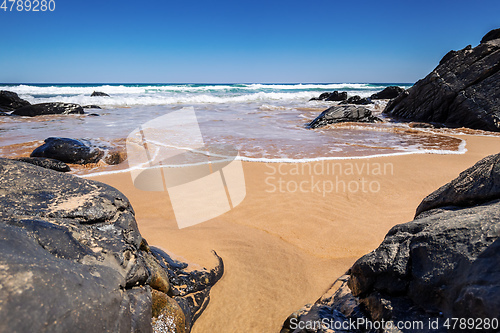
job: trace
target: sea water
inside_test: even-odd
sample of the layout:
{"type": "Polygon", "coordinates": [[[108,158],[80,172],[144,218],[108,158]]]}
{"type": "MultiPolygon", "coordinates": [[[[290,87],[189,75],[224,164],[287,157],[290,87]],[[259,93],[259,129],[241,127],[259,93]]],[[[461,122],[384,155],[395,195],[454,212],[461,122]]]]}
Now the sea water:
{"type": "MultiPolygon", "coordinates": [[[[26,117],[0,117],[0,154],[16,155],[15,146],[38,141],[54,136],[87,139],[103,145],[122,144],[129,133],[143,123],[173,111],[188,107],[194,107],[203,137],[207,144],[227,144],[237,148],[241,159],[251,161],[286,162],[352,158],[385,155],[419,153],[457,154],[465,152],[465,146],[462,140],[436,130],[410,128],[407,124],[390,121],[373,124],[344,123],[311,130],[305,125],[337,102],[309,101],[324,92],[345,91],[351,96],[368,97],[390,85],[396,85],[408,89],[412,84],[400,84],[340,83],[335,84],[78,84],[0,85],[0,90],[10,90],[32,103],[56,102],[75,103],[82,105],[98,105],[103,109],[86,109],[87,115],[78,115],[26,117]],[[110,97],[90,97],[93,91],[108,93],[110,97]],[[100,116],[88,116],[89,112],[100,116]]],[[[375,101],[369,107],[378,117],[385,118],[382,114],[386,101],[375,101]]]]}

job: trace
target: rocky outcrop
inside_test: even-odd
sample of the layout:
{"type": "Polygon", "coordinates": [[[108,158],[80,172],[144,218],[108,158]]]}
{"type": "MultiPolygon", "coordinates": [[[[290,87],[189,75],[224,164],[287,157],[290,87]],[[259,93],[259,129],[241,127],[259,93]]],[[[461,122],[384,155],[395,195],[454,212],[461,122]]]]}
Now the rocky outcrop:
{"type": "Polygon", "coordinates": [[[210,271],[187,271],[185,264],[173,260],[164,252],[148,245],[139,233],[131,205],[124,195],[108,185],[49,170],[18,161],[0,159],[0,301],[0,332],[153,332],[189,332],[193,323],[207,305],[210,288],[223,275],[223,266],[220,257],[218,266],[210,271]]]}
{"type": "Polygon", "coordinates": [[[111,96],[103,92],[94,91],[91,95],[91,97],[108,97],[111,96]]]}
{"type": "Polygon", "coordinates": [[[331,93],[328,92],[322,93],[319,97],[315,98],[311,98],[310,101],[315,100],[335,101],[342,101],[347,99],[347,92],[341,92],[335,91],[331,93]]]}
{"type": "Polygon", "coordinates": [[[31,104],[27,101],[20,98],[17,93],[9,91],[0,91],[0,111],[2,111],[6,112],[15,110],[15,109],[30,105],[31,104]]]}
{"type": "Polygon", "coordinates": [[[442,123],[447,125],[494,131],[500,131],[500,39],[498,29],[488,33],[477,47],[473,48],[469,46],[459,51],[451,51],[445,55],[438,66],[426,77],[418,82],[412,87],[389,102],[384,111],[388,115],[398,118],[416,121],[442,123]]]}
{"type": "MultiPolygon", "coordinates": [[[[333,288],[313,305],[309,305],[291,315],[285,323],[282,332],[330,332],[323,327],[306,331],[299,329],[298,322],[315,321],[325,321],[339,326],[344,322],[379,323],[385,322],[386,326],[409,321],[422,322],[424,326],[414,329],[385,330],[384,332],[460,332],[459,326],[448,330],[449,318],[473,318],[475,323],[491,321],[500,318],[500,181],[500,153],[484,159],[464,172],[456,179],[425,198],[419,207],[414,221],[393,227],[377,249],[357,260],[346,275],[337,281],[333,288]]],[[[362,324],[352,326],[344,332],[380,332],[384,330],[370,330],[368,326],[362,324]]],[[[497,332],[500,328],[497,323],[480,331],[487,332],[497,332]]]]}
{"type": "Polygon", "coordinates": [[[62,172],[67,172],[71,171],[70,167],[66,164],[63,162],[54,159],[41,157],[22,157],[15,159],[15,160],[35,165],[40,167],[57,171],[62,172]]]}
{"type": "Polygon", "coordinates": [[[104,151],[91,145],[89,141],[78,140],[67,138],[51,137],[44,140],[45,142],[43,145],[37,148],[31,153],[31,157],[43,157],[58,160],[66,163],[79,164],[97,163],[104,155],[104,151]]]}
{"type": "Polygon", "coordinates": [[[63,103],[53,102],[55,103],[43,103],[31,105],[26,106],[19,108],[12,112],[13,115],[34,117],[35,116],[43,115],[60,114],[65,114],[63,115],[72,114],[84,114],[84,110],[81,106],[77,104],[63,103]]]}
{"type": "Polygon", "coordinates": [[[370,98],[371,100],[384,99],[391,99],[395,98],[401,93],[405,90],[404,89],[398,86],[389,86],[377,93],[371,95],[370,98]]]}
{"type": "Polygon", "coordinates": [[[373,104],[373,103],[370,98],[361,98],[360,96],[356,95],[351,97],[345,101],[344,101],[339,104],[347,104],[364,105],[373,104]]]}
{"type": "Polygon", "coordinates": [[[374,116],[373,116],[371,111],[365,108],[351,105],[344,105],[340,106],[333,106],[324,111],[315,119],[306,126],[313,129],[330,124],[345,122],[369,122],[371,123],[380,121],[382,120],[374,116]]]}

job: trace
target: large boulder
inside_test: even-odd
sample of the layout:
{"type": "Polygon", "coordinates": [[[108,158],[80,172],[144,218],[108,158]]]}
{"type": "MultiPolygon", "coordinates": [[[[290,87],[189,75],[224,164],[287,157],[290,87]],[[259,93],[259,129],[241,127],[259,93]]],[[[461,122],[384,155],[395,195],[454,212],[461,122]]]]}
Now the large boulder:
{"type": "Polygon", "coordinates": [[[43,103],[31,105],[26,106],[19,108],[12,112],[13,115],[34,117],[33,116],[56,114],[84,114],[84,110],[81,106],[77,104],[65,103],[53,102],[55,103],[43,103]]]}
{"type": "Polygon", "coordinates": [[[372,112],[364,107],[360,107],[351,105],[343,105],[339,106],[333,106],[322,112],[320,115],[307,125],[307,127],[314,129],[330,124],[345,122],[369,122],[371,123],[381,121],[380,119],[372,115],[372,112]]]}
{"type": "Polygon", "coordinates": [[[153,332],[153,322],[157,332],[181,333],[189,331],[194,321],[207,305],[210,288],[223,274],[222,260],[212,271],[186,271],[186,264],[174,261],[164,252],[149,246],[139,233],[131,205],[124,195],[108,185],[49,170],[25,163],[0,158],[0,299],[0,332],[153,332]]]}
{"type": "Polygon", "coordinates": [[[27,101],[20,98],[17,93],[9,91],[0,91],[0,111],[12,111],[16,109],[21,107],[30,105],[31,104],[27,101]]]}
{"type": "Polygon", "coordinates": [[[71,138],[50,137],[44,140],[45,142],[42,146],[38,147],[31,153],[31,157],[43,157],[58,160],[66,163],[79,164],[83,164],[96,163],[104,156],[104,152],[100,149],[91,145],[88,141],[71,139],[71,138]]]}
{"type": "MultiPolygon", "coordinates": [[[[336,286],[314,304],[305,307],[288,318],[282,332],[306,332],[293,325],[300,321],[327,319],[339,325],[346,321],[383,322],[395,324],[404,322],[421,321],[424,325],[416,329],[401,329],[393,332],[434,332],[461,331],[457,328],[448,330],[446,323],[453,325],[453,318],[471,318],[476,323],[485,323],[500,319],[500,194],[498,187],[500,176],[500,153],[484,159],[464,172],[456,179],[430,195],[420,205],[414,221],[393,227],[377,249],[357,260],[345,276],[338,281],[336,286]],[[429,323],[436,323],[431,328],[429,323]]],[[[497,323],[483,328],[483,332],[497,332],[500,328],[497,323]]],[[[348,331],[369,331],[364,325],[359,325],[348,331]]],[[[328,332],[320,328],[309,332],[328,332]]]]}
{"type": "Polygon", "coordinates": [[[391,99],[395,98],[404,91],[404,89],[398,86],[389,86],[377,93],[370,95],[370,99],[374,100],[381,99],[391,99]]]}
{"type": "Polygon", "coordinates": [[[415,85],[389,102],[384,111],[388,115],[398,118],[415,121],[443,123],[449,126],[456,126],[493,131],[500,131],[500,38],[497,31],[492,31],[485,36],[481,44],[474,48],[469,46],[459,51],[451,51],[445,55],[437,67],[423,79],[418,81],[415,85]]]}

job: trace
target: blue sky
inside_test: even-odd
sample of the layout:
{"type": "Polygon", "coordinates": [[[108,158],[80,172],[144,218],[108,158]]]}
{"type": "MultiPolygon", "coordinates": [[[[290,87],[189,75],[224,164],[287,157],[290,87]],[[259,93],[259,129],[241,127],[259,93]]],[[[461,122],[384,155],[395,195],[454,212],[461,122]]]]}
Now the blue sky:
{"type": "Polygon", "coordinates": [[[494,28],[500,27],[500,1],[370,1],[293,1],[270,0],[237,1],[182,1],[160,0],[141,1],[115,0],[54,0],[56,4],[55,12],[12,12],[0,10],[0,25],[2,29],[0,52],[0,83],[143,83],[253,83],[362,82],[414,82],[423,77],[436,66],[442,56],[452,49],[460,49],[469,44],[477,45],[484,34],[494,28]]]}

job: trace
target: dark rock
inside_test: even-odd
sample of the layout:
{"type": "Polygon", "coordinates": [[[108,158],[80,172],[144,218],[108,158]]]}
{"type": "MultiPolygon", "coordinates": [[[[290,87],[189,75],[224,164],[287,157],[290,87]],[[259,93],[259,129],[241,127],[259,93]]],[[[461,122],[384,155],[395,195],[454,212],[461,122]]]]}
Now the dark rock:
{"type": "Polygon", "coordinates": [[[18,158],[14,160],[32,164],[43,168],[50,169],[61,172],[67,172],[71,171],[70,167],[68,165],[61,161],[49,158],[39,157],[21,157],[23,158],[18,158]]]}
{"type": "Polygon", "coordinates": [[[347,92],[341,92],[335,91],[330,94],[330,95],[325,98],[326,101],[342,101],[347,99],[347,92]]]}
{"type": "Polygon", "coordinates": [[[86,106],[82,106],[82,108],[87,109],[103,109],[100,106],[96,105],[84,105],[86,106]]]}
{"type": "Polygon", "coordinates": [[[111,96],[107,94],[102,92],[94,91],[91,95],[91,97],[108,97],[111,96]]]}
{"type": "Polygon", "coordinates": [[[404,89],[398,86],[390,86],[377,93],[371,95],[370,99],[374,100],[375,99],[391,99],[396,97],[401,93],[405,90],[404,89]]]}
{"type": "Polygon", "coordinates": [[[360,96],[356,95],[351,97],[345,101],[344,101],[339,104],[351,104],[362,105],[373,104],[373,103],[370,98],[361,98],[360,96]]]}
{"type": "Polygon", "coordinates": [[[489,156],[479,162],[472,167],[463,172],[455,179],[449,183],[443,186],[422,200],[416,211],[416,216],[426,211],[437,208],[451,206],[465,207],[482,204],[491,200],[500,199],[500,154],[489,156]]]}
{"type": "Polygon", "coordinates": [[[60,103],[57,102],[53,103],[44,103],[31,105],[22,107],[15,110],[12,114],[22,116],[30,116],[30,117],[42,115],[57,114],[84,114],[84,110],[80,105],[67,103],[60,103]]]}
{"type": "Polygon", "coordinates": [[[140,235],[131,205],[123,194],[108,185],[41,168],[22,162],[4,159],[0,159],[0,287],[0,332],[152,332],[152,319],[158,327],[166,327],[171,323],[184,323],[185,327],[178,327],[175,332],[189,332],[195,318],[192,314],[199,314],[203,309],[200,305],[206,304],[211,286],[222,276],[222,261],[213,271],[183,271],[187,265],[169,264],[169,260],[156,260],[157,254],[140,235]],[[164,293],[170,289],[182,290],[184,294],[171,297],[164,293]],[[197,303],[191,304],[194,296],[197,303]],[[164,273],[158,272],[164,266],[164,273]]]}
{"type": "Polygon", "coordinates": [[[347,99],[347,92],[341,92],[335,91],[331,93],[326,92],[321,94],[319,97],[315,98],[311,98],[310,101],[315,100],[335,101],[342,101],[347,99]]]}
{"type": "Polygon", "coordinates": [[[363,107],[360,107],[349,105],[345,106],[333,106],[324,111],[315,119],[310,123],[307,126],[312,129],[324,126],[330,124],[344,122],[367,122],[372,123],[377,122],[382,120],[372,115],[371,111],[363,107]]]}
{"type": "Polygon", "coordinates": [[[480,43],[485,43],[491,40],[500,39],[500,28],[489,31],[481,40],[480,43]]]}
{"type": "MultiPolygon", "coordinates": [[[[330,318],[340,324],[347,319],[354,321],[360,319],[373,321],[398,322],[421,321],[424,325],[418,329],[402,330],[397,332],[449,332],[443,324],[447,318],[491,318],[500,318],[500,197],[498,188],[500,176],[500,153],[486,158],[464,172],[456,179],[427,197],[419,207],[417,218],[411,222],[393,227],[377,249],[357,260],[346,275],[332,289],[314,304],[305,307],[288,318],[281,332],[328,332],[322,328],[310,330],[290,330],[291,319],[305,321],[310,318],[316,319],[330,318]],[[426,324],[437,320],[439,324],[434,328],[426,324]]],[[[371,332],[365,327],[357,327],[353,331],[371,332]]],[[[498,332],[498,327],[483,330],[486,332],[498,332]]]]}
{"type": "Polygon", "coordinates": [[[51,137],[46,139],[44,144],[36,149],[31,153],[31,157],[43,157],[55,159],[66,163],[79,164],[83,164],[96,163],[104,156],[104,152],[99,148],[91,146],[90,144],[91,143],[68,138],[51,137]]]}
{"type": "Polygon", "coordinates": [[[21,107],[30,105],[31,104],[27,101],[20,98],[17,93],[8,91],[0,91],[0,107],[2,111],[12,111],[16,109],[21,107]]]}
{"type": "Polygon", "coordinates": [[[490,36],[485,41],[474,48],[468,47],[458,51],[453,51],[444,56],[439,65],[426,77],[418,82],[408,90],[389,102],[384,111],[388,115],[398,118],[415,121],[441,123],[451,127],[464,127],[492,131],[500,131],[500,39],[495,39],[497,32],[491,32],[490,36]]]}
{"type": "Polygon", "coordinates": [[[94,113],[90,114],[87,115],[91,117],[97,117],[101,115],[94,113]]]}

